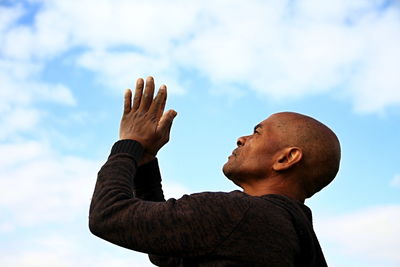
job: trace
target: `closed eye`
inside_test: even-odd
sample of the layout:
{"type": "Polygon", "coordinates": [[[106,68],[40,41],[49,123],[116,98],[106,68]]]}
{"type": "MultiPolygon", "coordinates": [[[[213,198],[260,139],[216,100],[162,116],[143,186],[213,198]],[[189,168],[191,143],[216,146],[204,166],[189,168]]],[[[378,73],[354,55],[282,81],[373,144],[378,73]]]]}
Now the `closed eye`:
{"type": "Polygon", "coordinates": [[[259,124],[255,126],[254,129],[253,133],[255,134],[259,134],[261,133],[257,130],[260,128],[261,128],[263,127],[259,124]]]}

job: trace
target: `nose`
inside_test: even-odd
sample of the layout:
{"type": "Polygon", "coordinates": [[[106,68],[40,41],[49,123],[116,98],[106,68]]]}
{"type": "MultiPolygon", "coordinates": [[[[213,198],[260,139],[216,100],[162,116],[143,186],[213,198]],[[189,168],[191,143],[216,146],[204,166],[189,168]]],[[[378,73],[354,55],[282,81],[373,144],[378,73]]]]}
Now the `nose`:
{"type": "Polygon", "coordinates": [[[247,136],[241,136],[243,137],[239,137],[237,140],[237,146],[243,146],[245,143],[247,139],[247,136]]]}

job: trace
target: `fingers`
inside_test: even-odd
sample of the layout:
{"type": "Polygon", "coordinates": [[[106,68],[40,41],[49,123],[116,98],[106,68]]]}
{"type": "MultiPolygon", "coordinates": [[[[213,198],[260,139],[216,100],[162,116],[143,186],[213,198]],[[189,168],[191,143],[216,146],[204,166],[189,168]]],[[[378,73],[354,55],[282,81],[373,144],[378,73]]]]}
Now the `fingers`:
{"type": "Polygon", "coordinates": [[[158,112],[157,117],[158,121],[160,119],[164,112],[165,107],[167,98],[167,89],[166,85],[163,85],[159,88],[164,90],[164,94],[162,99],[160,99],[161,103],[161,105],[158,112]]]}
{"type": "Polygon", "coordinates": [[[165,85],[162,85],[159,90],[156,97],[155,98],[151,105],[149,110],[149,114],[158,122],[163,114],[166,103],[167,93],[167,89],[165,85]]]}
{"type": "Polygon", "coordinates": [[[138,111],[144,113],[148,113],[155,121],[159,121],[163,114],[166,103],[167,93],[167,89],[165,85],[162,85],[159,90],[156,96],[153,101],[154,89],[154,81],[153,77],[149,76],[146,80],[146,85],[142,78],[137,79],[135,93],[132,104],[132,93],[130,89],[125,92],[124,113],[128,113],[132,111],[138,111]],[[144,93],[143,90],[144,86],[145,88],[144,93]]]}
{"type": "Polygon", "coordinates": [[[177,114],[178,113],[174,110],[169,110],[163,114],[160,120],[158,127],[158,131],[160,132],[164,132],[164,134],[166,133],[169,138],[169,135],[170,131],[172,124],[172,123],[177,114]]]}
{"type": "Polygon", "coordinates": [[[132,93],[130,89],[126,89],[126,90],[124,94],[124,114],[129,113],[131,110],[131,103],[132,93]]]}
{"type": "Polygon", "coordinates": [[[154,81],[153,77],[150,76],[146,78],[145,90],[141,98],[139,109],[139,111],[143,112],[147,112],[153,100],[154,90],[154,81]]]}
{"type": "Polygon", "coordinates": [[[141,101],[144,84],[144,80],[142,78],[138,78],[136,82],[136,85],[135,94],[132,106],[132,110],[135,111],[139,108],[141,101]]]}

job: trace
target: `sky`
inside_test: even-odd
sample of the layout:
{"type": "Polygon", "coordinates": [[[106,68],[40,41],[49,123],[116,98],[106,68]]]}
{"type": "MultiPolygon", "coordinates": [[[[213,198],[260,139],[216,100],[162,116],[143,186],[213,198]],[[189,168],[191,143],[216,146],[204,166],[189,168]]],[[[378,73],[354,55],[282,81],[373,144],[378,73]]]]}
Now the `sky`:
{"type": "Polygon", "coordinates": [[[133,87],[138,77],[154,76],[157,87],[166,83],[169,93],[167,107],[177,111],[169,142],[158,155],[166,197],[178,198],[185,194],[204,191],[230,191],[239,189],[223,176],[221,168],[236,145],[237,138],[251,133],[254,126],[271,114],[281,111],[299,112],[316,118],[336,132],[341,142],[342,154],[341,168],[334,182],[305,203],[313,210],[314,225],[329,266],[400,266],[400,156],[400,3],[396,1],[372,0],[346,0],[326,1],[312,0],[184,1],[74,0],[62,1],[40,0],[0,0],[0,266],[151,266],[146,255],[115,246],[92,235],[88,228],[88,210],[97,172],[106,159],[113,143],[118,140],[119,121],[121,116],[124,90],[133,87]]]}

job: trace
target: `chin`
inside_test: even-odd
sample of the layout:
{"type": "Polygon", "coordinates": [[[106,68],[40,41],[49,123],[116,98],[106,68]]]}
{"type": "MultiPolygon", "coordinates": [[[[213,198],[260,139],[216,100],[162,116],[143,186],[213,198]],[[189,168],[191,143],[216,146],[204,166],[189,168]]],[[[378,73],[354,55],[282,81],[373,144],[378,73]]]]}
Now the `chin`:
{"type": "Polygon", "coordinates": [[[229,160],[223,165],[222,170],[225,176],[229,178],[230,176],[231,170],[232,172],[232,167],[229,161],[229,160]]]}
{"type": "Polygon", "coordinates": [[[227,174],[233,172],[231,171],[235,171],[234,170],[237,165],[237,163],[236,160],[232,157],[234,156],[229,156],[225,164],[224,164],[222,169],[225,175],[228,176],[227,174]]]}
{"type": "Polygon", "coordinates": [[[227,166],[226,168],[227,163],[223,165],[222,170],[224,174],[224,175],[228,177],[229,172],[227,166]]]}
{"type": "Polygon", "coordinates": [[[235,171],[232,165],[228,162],[226,163],[225,163],[222,169],[222,170],[224,174],[228,179],[232,181],[236,184],[236,179],[234,178],[235,176],[235,171]]]}

